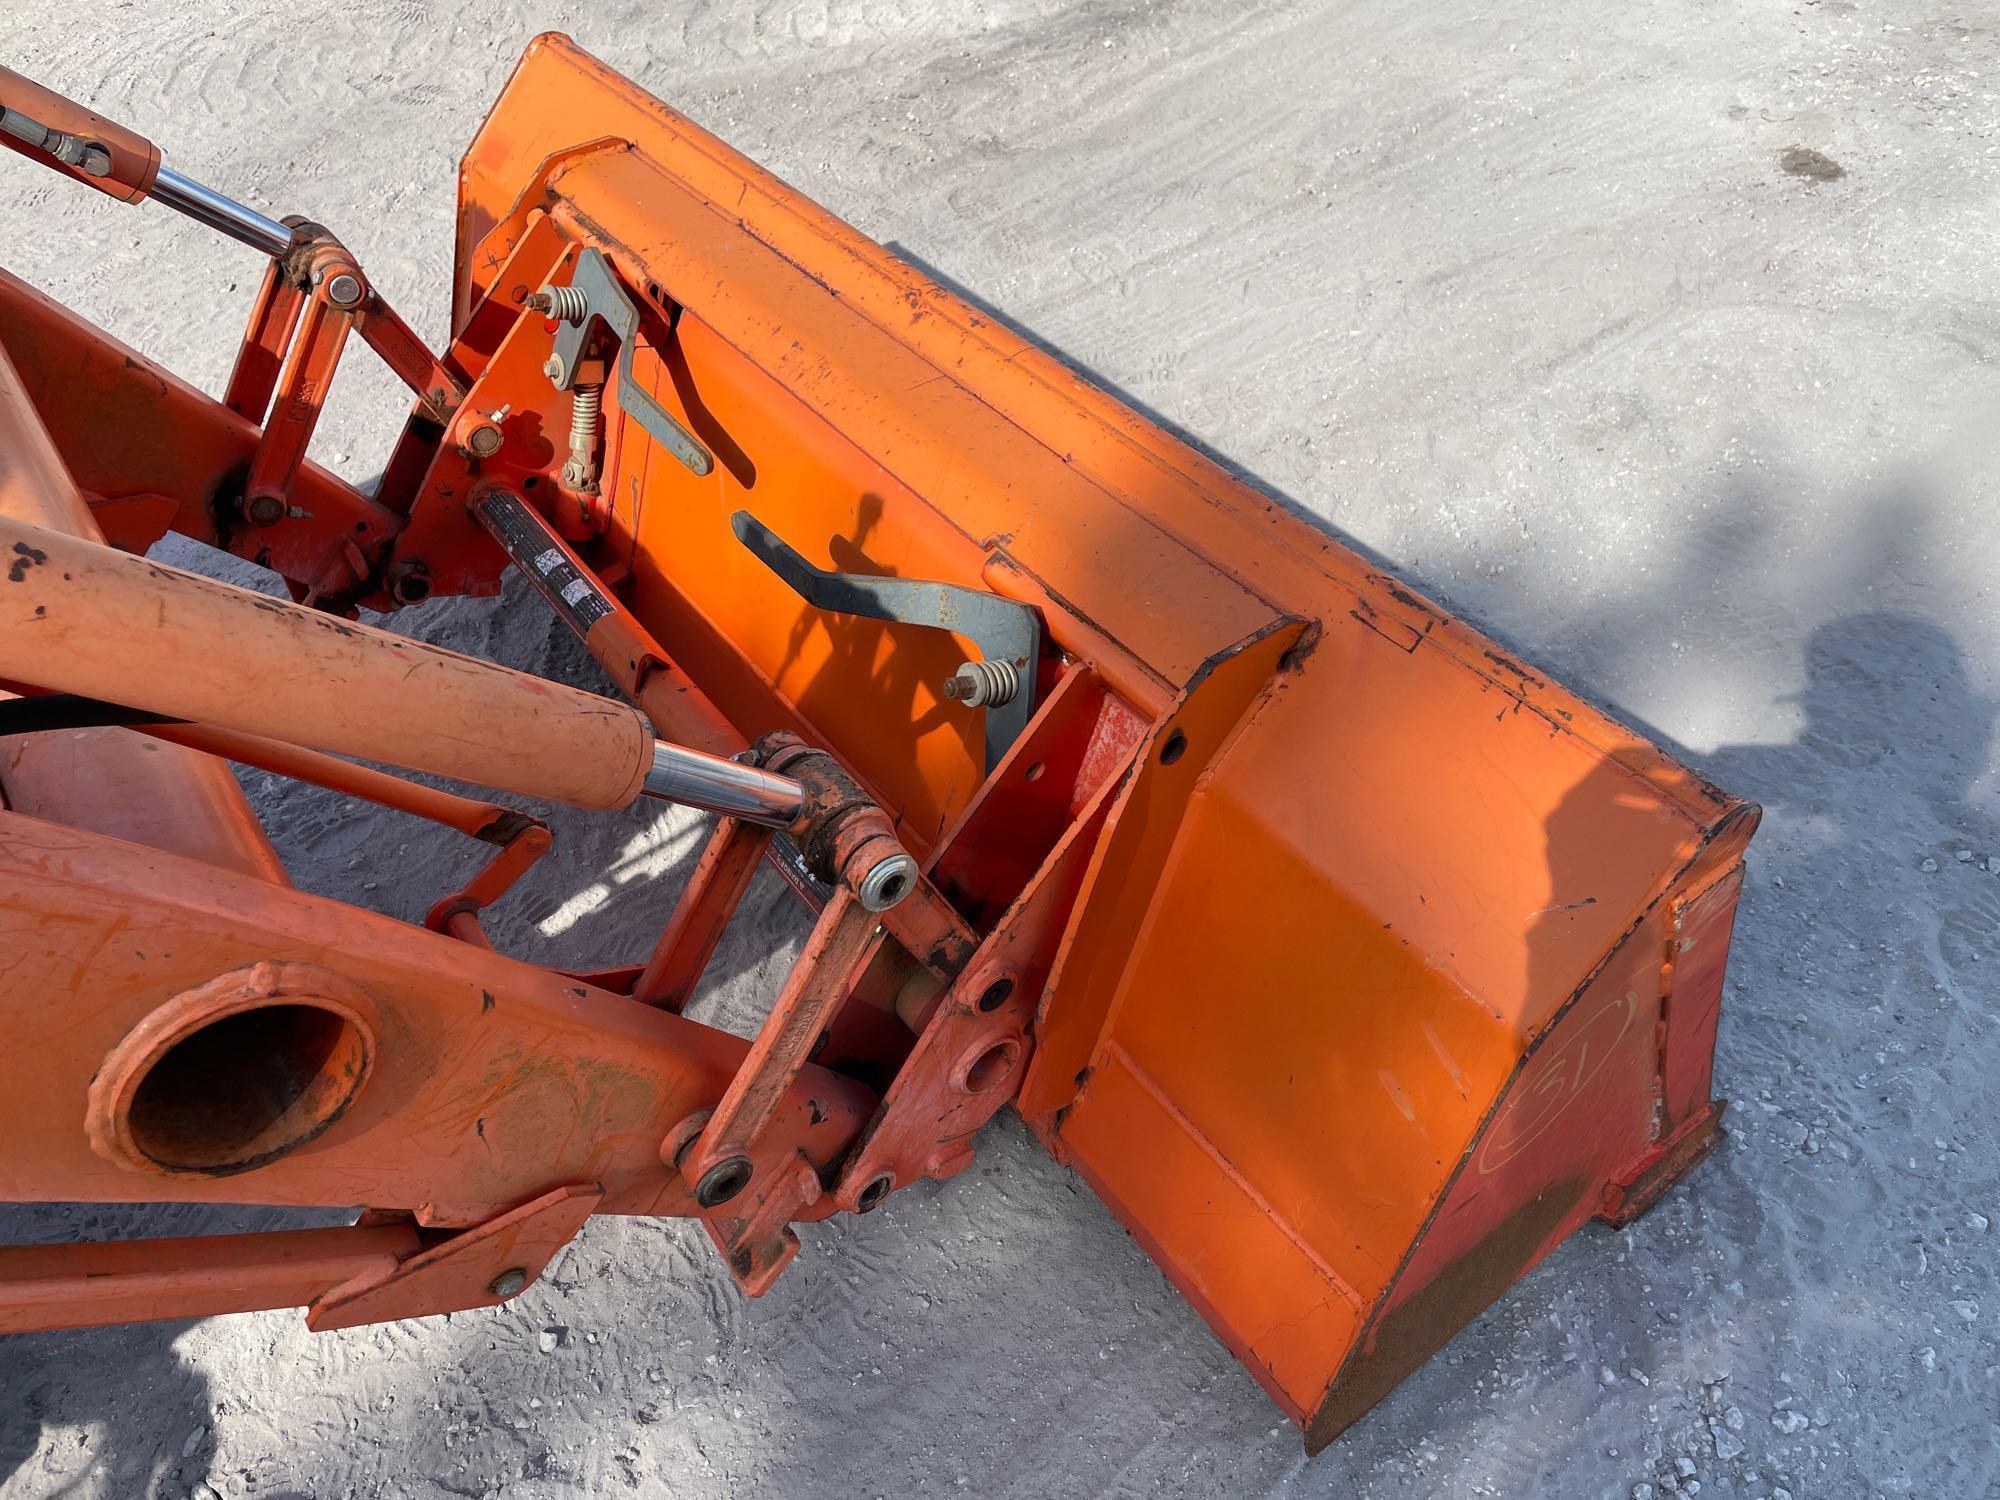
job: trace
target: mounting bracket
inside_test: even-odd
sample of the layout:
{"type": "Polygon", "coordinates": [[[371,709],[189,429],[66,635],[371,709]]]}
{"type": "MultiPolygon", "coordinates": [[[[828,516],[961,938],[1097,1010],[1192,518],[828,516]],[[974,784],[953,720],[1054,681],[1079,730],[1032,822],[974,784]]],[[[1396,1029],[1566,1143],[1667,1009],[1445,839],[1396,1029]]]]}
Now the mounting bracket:
{"type": "Polygon", "coordinates": [[[993,593],[947,583],[844,573],[817,568],[746,511],[737,511],[730,520],[736,538],[807,603],[822,610],[944,630],[973,641],[986,661],[1009,663],[1018,675],[1019,687],[1006,701],[985,708],[985,769],[989,774],[1027,725],[1034,708],[1041,626],[1033,608],[993,593]]]}

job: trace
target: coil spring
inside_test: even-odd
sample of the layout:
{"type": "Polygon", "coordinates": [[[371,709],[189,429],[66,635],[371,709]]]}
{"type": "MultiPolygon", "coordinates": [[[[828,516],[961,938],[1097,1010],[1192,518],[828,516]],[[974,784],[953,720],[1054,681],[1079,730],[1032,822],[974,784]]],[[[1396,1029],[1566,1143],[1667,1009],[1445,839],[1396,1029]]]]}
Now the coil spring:
{"type": "Polygon", "coordinates": [[[536,300],[550,317],[573,324],[581,322],[589,310],[588,298],[582,290],[572,286],[543,286],[536,300]]]}
{"type": "Polygon", "coordinates": [[[601,386],[579,384],[572,389],[570,443],[572,453],[586,455],[594,449],[599,431],[601,399],[601,386]]]}
{"type": "Polygon", "coordinates": [[[594,460],[600,425],[601,405],[601,385],[577,384],[571,391],[570,457],[562,472],[562,482],[571,489],[586,490],[594,488],[596,475],[594,460]]]}
{"type": "Polygon", "coordinates": [[[1012,662],[1005,660],[984,660],[962,664],[946,686],[946,694],[972,707],[998,707],[1010,702],[1019,690],[1019,674],[1012,662]]]}

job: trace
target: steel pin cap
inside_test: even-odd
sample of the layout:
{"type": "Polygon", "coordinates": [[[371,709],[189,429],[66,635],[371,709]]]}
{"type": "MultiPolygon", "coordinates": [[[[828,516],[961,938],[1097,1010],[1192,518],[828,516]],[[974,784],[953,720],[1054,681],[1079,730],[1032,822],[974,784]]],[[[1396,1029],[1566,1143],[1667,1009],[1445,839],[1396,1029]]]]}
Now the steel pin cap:
{"type": "Polygon", "coordinates": [[[872,912],[885,911],[899,904],[915,887],[919,874],[917,863],[907,852],[899,850],[875,862],[856,885],[857,894],[864,908],[872,912]]]}

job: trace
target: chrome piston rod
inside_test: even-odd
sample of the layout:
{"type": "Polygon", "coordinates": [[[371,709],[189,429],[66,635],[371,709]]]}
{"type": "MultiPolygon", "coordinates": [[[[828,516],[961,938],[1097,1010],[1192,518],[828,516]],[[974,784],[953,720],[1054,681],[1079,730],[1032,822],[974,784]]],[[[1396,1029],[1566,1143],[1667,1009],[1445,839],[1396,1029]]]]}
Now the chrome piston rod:
{"type": "Polygon", "coordinates": [[[154,200],[274,258],[285,254],[293,243],[292,229],[162,165],[148,195],[154,200]]]}
{"type": "Polygon", "coordinates": [[[665,741],[655,741],[651,768],[644,781],[644,792],[655,797],[769,827],[781,829],[789,827],[800,815],[805,794],[799,782],[748,764],[711,755],[665,741]]]}

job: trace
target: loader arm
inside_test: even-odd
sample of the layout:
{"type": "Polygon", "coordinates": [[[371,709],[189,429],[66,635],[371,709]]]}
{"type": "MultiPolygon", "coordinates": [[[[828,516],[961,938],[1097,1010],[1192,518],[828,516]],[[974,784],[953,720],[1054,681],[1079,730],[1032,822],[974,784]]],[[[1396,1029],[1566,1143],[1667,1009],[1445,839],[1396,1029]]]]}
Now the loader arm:
{"type": "MultiPolygon", "coordinates": [[[[415,926],[288,889],[278,871],[152,832],[114,795],[89,816],[31,816],[34,787],[0,767],[0,921],[30,958],[0,974],[11,1052],[5,1197],[365,1205],[349,1231],[0,1252],[0,1328],[307,1304],[315,1328],[493,1303],[516,1294],[593,1211],[699,1218],[747,1293],[767,1289],[799,1249],[792,1228],[963,1170],[979,1129],[1006,1103],[1109,1204],[1316,1448],[1330,1440],[1585,1220],[1640,1213],[1718,1139],[1709,1073],[1735,897],[1756,813],[1320,531],[1260,495],[553,34],[532,42],[461,164],[451,346],[425,351],[328,230],[286,219],[225,400],[214,402],[3,275],[0,342],[20,374],[6,420],[41,433],[51,471],[112,544],[140,553],[169,526],[274,568],[298,602],[227,600],[18,508],[0,543],[46,554],[3,613],[1,745],[88,732],[125,756],[143,731],[201,768],[229,755],[494,837],[494,869],[415,926]],[[326,751],[604,807],[647,788],[722,815],[651,951],[560,974],[493,952],[477,919],[547,839],[326,751]],[[394,678],[422,649],[343,618],[443,594],[492,595],[510,565],[524,572],[639,712],[457,657],[435,666],[452,706],[394,678]],[[745,1042],[678,1014],[760,858],[778,863],[819,918],[757,1035],[745,1042]],[[318,399],[352,329],[406,379],[413,406],[378,493],[363,496],[308,460],[318,399]],[[109,611],[183,604],[178,630],[100,650],[109,611]],[[121,414],[110,443],[73,396],[121,414]],[[237,1086],[191,1096],[195,1063],[237,1086]]],[[[62,114],[0,74],[0,105],[62,114]]]]}

